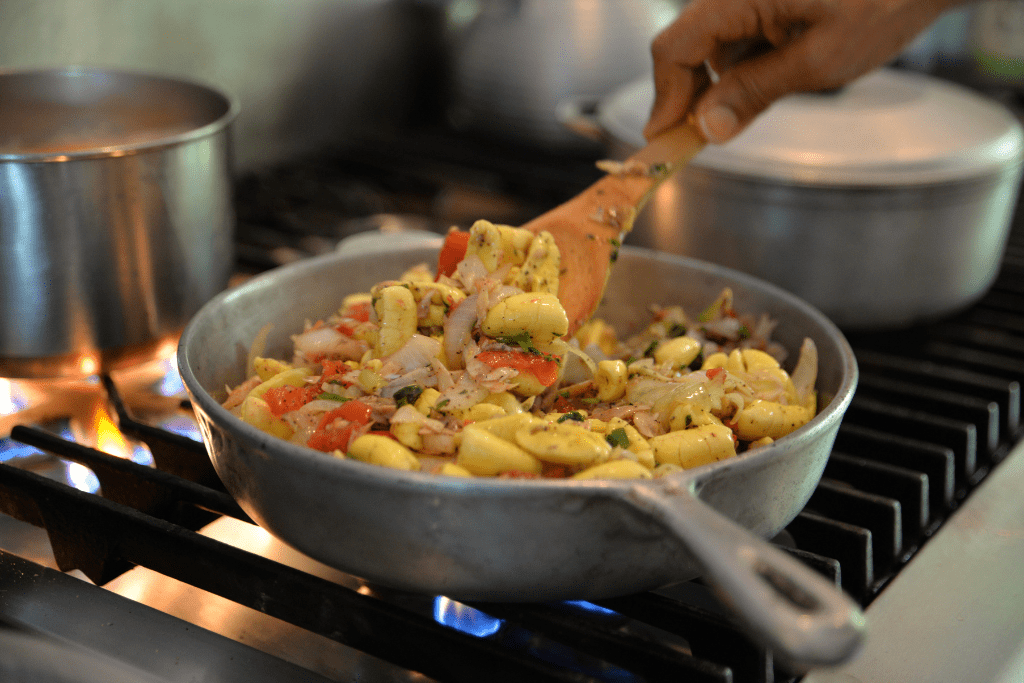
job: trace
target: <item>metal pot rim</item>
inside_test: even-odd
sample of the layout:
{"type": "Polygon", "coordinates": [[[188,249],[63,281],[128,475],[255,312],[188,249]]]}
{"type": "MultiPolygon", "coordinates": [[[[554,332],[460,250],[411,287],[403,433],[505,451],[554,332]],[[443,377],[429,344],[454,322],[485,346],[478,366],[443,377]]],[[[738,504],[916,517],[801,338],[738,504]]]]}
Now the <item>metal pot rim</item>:
{"type": "MultiPolygon", "coordinates": [[[[912,186],[953,182],[997,174],[1024,161],[1024,129],[1006,107],[956,84],[920,74],[882,68],[853,82],[838,94],[797,94],[781,99],[737,137],[722,145],[710,145],[690,162],[691,167],[749,177],[819,187],[871,187],[912,186]],[[964,132],[960,138],[949,134],[953,129],[964,132]]],[[[598,103],[596,118],[600,127],[616,141],[633,149],[643,145],[642,129],[653,101],[653,83],[650,76],[631,82],[598,103]]]]}
{"type": "Polygon", "coordinates": [[[239,114],[241,107],[238,99],[212,86],[195,81],[139,70],[112,69],[81,66],[70,66],[53,68],[0,70],[0,84],[9,79],[46,79],[55,81],[77,79],[111,77],[141,83],[158,84],[199,93],[212,102],[216,102],[216,108],[219,113],[205,123],[182,132],[160,135],[136,142],[100,146],[74,151],[18,152],[13,153],[0,151],[0,162],[31,163],[65,162],[88,159],[122,157],[181,145],[218,134],[230,126],[239,114]]]}

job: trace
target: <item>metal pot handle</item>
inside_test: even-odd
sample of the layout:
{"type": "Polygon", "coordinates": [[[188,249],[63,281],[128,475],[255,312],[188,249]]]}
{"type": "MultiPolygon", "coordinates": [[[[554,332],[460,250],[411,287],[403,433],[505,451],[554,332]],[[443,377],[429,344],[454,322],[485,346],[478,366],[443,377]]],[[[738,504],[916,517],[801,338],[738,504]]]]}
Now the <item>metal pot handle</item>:
{"type": "Polygon", "coordinates": [[[625,502],[659,524],[680,541],[704,570],[704,579],[715,588],[725,603],[744,620],[756,636],[785,664],[799,673],[816,666],[836,665],[848,659],[859,649],[864,636],[866,621],[864,614],[852,599],[818,573],[717,512],[681,484],[665,489],[636,486],[625,489],[625,502]]]}

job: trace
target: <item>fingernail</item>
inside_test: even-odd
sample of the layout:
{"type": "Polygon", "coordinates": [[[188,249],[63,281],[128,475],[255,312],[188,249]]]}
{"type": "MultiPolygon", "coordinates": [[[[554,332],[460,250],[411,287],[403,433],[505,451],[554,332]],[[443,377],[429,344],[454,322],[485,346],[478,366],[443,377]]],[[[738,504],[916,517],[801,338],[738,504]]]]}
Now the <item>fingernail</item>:
{"type": "Polygon", "coordinates": [[[736,113],[729,107],[722,105],[716,105],[699,118],[700,128],[710,142],[723,142],[731,138],[737,129],[739,122],[736,113]]]}

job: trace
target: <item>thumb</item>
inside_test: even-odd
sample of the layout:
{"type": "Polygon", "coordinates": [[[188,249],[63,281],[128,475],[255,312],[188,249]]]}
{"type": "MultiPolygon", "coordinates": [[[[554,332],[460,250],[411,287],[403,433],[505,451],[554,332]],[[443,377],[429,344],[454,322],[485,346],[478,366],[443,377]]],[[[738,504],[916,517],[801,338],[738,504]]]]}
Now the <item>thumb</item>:
{"type": "Polygon", "coordinates": [[[707,91],[695,107],[695,114],[702,131],[709,142],[721,144],[735,137],[757,116],[779,98],[801,89],[804,85],[801,79],[795,78],[791,51],[783,48],[750,60],[744,61],[721,73],[718,82],[707,91]]]}

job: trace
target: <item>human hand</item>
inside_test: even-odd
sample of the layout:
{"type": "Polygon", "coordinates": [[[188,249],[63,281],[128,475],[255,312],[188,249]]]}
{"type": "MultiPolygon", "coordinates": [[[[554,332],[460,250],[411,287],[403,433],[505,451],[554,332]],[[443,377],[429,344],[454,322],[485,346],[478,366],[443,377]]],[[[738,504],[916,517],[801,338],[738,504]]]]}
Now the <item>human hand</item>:
{"type": "Polygon", "coordinates": [[[648,139],[679,122],[692,109],[708,141],[721,144],[735,136],[774,101],[787,94],[836,88],[888,62],[947,9],[966,0],[693,0],[652,43],[655,90],[655,101],[644,134],[648,139]],[[705,61],[717,72],[720,78],[693,102],[705,61]],[[752,45],[762,45],[755,56],[737,60],[738,49],[747,55],[752,45]]]}

